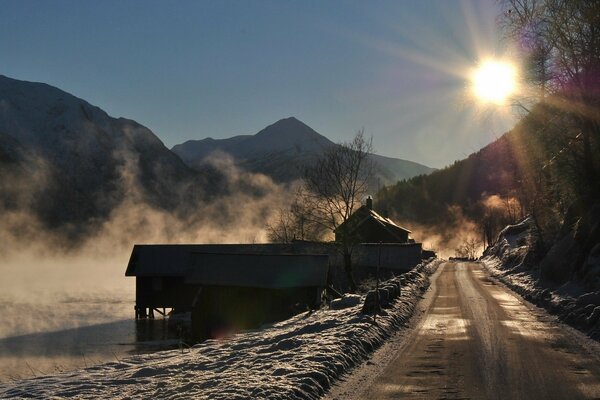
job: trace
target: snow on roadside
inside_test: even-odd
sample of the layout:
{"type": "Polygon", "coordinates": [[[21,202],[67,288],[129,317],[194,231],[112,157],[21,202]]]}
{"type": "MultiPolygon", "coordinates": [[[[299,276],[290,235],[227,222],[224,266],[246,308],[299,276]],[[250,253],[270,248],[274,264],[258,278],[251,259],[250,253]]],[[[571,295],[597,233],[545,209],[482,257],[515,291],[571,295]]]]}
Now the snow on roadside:
{"type": "Polygon", "coordinates": [[[419,266],[404,276],[404,285],[400,296],[378,315],[374,324],[372,316],[361,314],[364,296],[358,301],[339,302],[334,309],[322,309],[309,314],[301,314],[261,330],[242,333],[224,340],[209,340],[184,351],[174,350],[138,356],[63,374],[36,378],[0,385],[0,398],[66,398],[188,398],[233,399],[263,398],[276,399],[315,399],[322,395],[340,375],[358,364],[410,318],[421,295],[429,285],[429,277],[439,265],[439,259],[419,266]]]}
{"type": "Polygon", "coordinates": [[[553,292],[547,288],[541,286],[532,273],[526,272],[513,273],[504,269],[502,260],[494,256],[488,256],[480,260],[493,276],[509,287],[512,290],[520,295],[527,300],[537,305],[542,306],[546,303],[552,304],[561,302],[565,297],[553,292]]]}
{"type": "Polygon", "coordinates": [[[552,314],[557,316],[562,321],[586,333],[595,340],[600,340],[600,306],[596,305],[600,300],[600,293],[596,292],[582,294],[575,288],[568,290],[553,290],[541,284],[536,278],[535,273],[525,271],[516,273],[505,270],[501,259],[494,256],[487,256],[480,260],[493,276],[528,301],[545,309],[552,314]]]}
{"type": "Polygon", "coordinates": [[[484,252],[484,257],[480,260],[493,276],[528,301],[558,316],[560,320],[586,333],[593,339],[600,340],[600,292],[586,293],[584,289],[572,282],[565,284],[558,288],[552,288],[543,284],[539,276],[539,270],[527,268],[525,264],[529,249],[530,220],[526,219],[520,223],[508,226],[500,233],[497,241],[484,252]]]}

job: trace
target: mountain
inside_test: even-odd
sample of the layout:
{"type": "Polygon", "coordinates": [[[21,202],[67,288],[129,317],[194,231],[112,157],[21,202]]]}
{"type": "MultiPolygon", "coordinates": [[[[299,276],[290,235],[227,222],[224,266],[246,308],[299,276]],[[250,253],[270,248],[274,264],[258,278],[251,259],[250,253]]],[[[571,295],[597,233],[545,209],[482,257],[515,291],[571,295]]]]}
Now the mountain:
{"type": "Polygon", "coordinates": [[[204,196],[201,188],[220,179],[217,171],[198,171],[190,169],[178,156],[174,154],[147,128],[132,120],[110,117],[107,113],[85,101],[47,84],[16,80],[0,75],[0,213],[24,211],[33,213],[46,229],[64,230],[65,235],[76,237],[109,217],[111,211],[128,196],[162,209],[173,210],[204,196]]]}
{"type": "MultiPolygon", "coordinates": [[[[294,117],[290,117],[278,121],[254,135],[242,135],[220,140],[209,138],[198,140],[190,140],[172,147],[172,151],[179,155],[186,164],[193,168],[201,168],[209,157],[217,151],[221,151],[230,155],[235,159],[238,165],[247,170],[266,174],[280,182],[288,182],[301,177],[303,167],[328,147],[337,145],[294,117]]],[[[418,175],[431,173],[434,169],[414,162],[371,154],[371,158],[376,168],[375,178],[372,183],[372,189],[376,189],[378,183],[386,185],[418,175]]]]}
{"type": "MultiPolygon", "coordinates": [[[[252,180],[251,171],[264,172],[279,181],[289,181],[299,176],[303,166],[324,148],[335,144],[294,118],[282,120],[251,136],[239,136],[224,140],[205,139],[176,146],[174,152],[168,149],[152,131],[133,120],[113,117],[86,101],[50,85],[13,79],[0,75],[0,237],[6,234],[20,239],[37,240],[35,234],[54,234],[60,244],[73,245],[88,238],[107,222],[114,222],[115,217],[127,215],[128,221],[117,228],[126,236],[134,230],[157,228],[145,211],[133,212],[129,205],[146,207],[168,213],[181,223],[176,229],[171,221],[163,229],[176,236],[184,228],[193,233],[197,227],[206,225],[206,214],[211,220],[236,221],[236,197],[243,194],[245,201],[266,197],[273,188],[261,180],[252,180]],[[244,170],[231,175],[229,166],[220,160],[214,163],[205,161],[216,149],[232,154],[244,170]],[[215,202],[217,198],[230,200],[227,204],[215,202]]],[[[380,161],[382,181],[388,182],[398,176],[397,171],[405,167],[411,173],[430,172],[428,168],[400,160],[373,156],[380,161]]],[[[252,210],[260,216],[266,210],[252,210]]]]}

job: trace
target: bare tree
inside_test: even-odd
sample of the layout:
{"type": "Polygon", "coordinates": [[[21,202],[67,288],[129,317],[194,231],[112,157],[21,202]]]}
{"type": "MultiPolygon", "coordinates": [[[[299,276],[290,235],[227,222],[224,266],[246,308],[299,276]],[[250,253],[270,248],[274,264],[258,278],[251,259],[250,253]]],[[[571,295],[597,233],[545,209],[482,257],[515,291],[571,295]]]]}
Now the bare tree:
{"type": "Polygon", "coordinates": [[[514,224],[519,220],[525,218],[525,213],[522,205],[514,194],[503,198],[503,206],[507,220],[508,224],[514,224]]]}
{"type": "Polygon", "coordinates": [[[297,239],[297,235],[296,222],[293,214],[290,209],[281,208],[278,211],[276,220],[269,223],[266,225],[268,239],[272,242],[279,243],[289,243],[297,239]]]}
{"type": "Polygon", "coordinates": [[[480,247],[481,243],[476,239],[471,237],[467,238],[463,244],[458,246],[455,250],[455,256],[461,258],[466,258],[472,260],[476,259],[478,251],[480,247]]]}
{"type": "Polygon", "coordinates": [[[347,222],[354,211],[360,207],[362,198],[366,195],[368,182],[372,174],[373,168],[369,155],[372,150],[372,138],[365,138],[364,130],[359,130],[351,142],[345,143],[327,148],[314,164],[305,170],[303,187],[299,194],[298,202],[302,205],[307,222],[335,234],[337,246],[343,256],[345,268],[352,292],[356,289],[352,266],[352,253],[358,240],[353,229],[347,222]]]}
{"type": "Polygon", "coordinates": [[[323,226],[315,223],[309,218],[310,213],[307,210],[306,205],[302,201],[304,188],[300,187],[296,192],[294,200],[290,207],[279,209],[275,220],[266,226],[268,239],[272,242],[285,243],[290,243],[295,240],[304,240],[315,241],[322,240],[326,232],[323,226]]]}
{"type": "Polygon", "coordinates": [[[501,230],[507,225],[513,224],[525,217],[525,210],[516,196],[516,191],[510,191],[505,197],[497,196],[498,201],[493,204],[480,203],[483,209],[478,219],[478,224],[481,229],[484,247],[492,244],[501,230]]]}

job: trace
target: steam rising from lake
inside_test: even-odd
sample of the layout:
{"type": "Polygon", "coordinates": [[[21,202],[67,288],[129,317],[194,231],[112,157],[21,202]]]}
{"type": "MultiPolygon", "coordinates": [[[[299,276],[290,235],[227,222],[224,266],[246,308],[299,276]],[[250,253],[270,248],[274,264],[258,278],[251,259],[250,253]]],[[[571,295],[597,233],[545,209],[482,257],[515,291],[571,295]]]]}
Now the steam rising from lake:
{"type": "MultiPolygon", "coordinates": [[[[171,212],[153,206],[144,201],[135,184],[129,167],[124,167],[122,174],[127,196],[113,211],[105,222],[97,222],[92,234],[75,247],[61,236],[45,229],[26,209],[4,210],[0,226],[0,311],[5,318],[0,327],[0,338],[36,332],[56,330],[108,322],[133,317],[134,291],[134,279],[123,277],[133,243],[236,243],[261,242],[266,241],[265,226],[275,211],[284,205],[291,190],[275,183],[264,175],[249,173],[238,169],[231,158],[221,153],[213,155],[209,162],[226,176],[228,187],[233,189],[209,202],[189,205],[171,212]]],[[[26,192],[21,181],[19,189],[21,196],[26,192]]],[[[35,179],[35,185],[40,185],[40,179],[35,179]]]]}
{"type": "MultiPolygon", "coordinates": [[[[53,231],[43,226],[30,210],[36,199],[53,180],[44,180],[44,162],[30,162],[26,171],[0,171],[0,186],[5,196],[11,196],[13,206],[0,210],[0,313],[3,317],[0,332],[0,381],[78,368],[96,362],[113,360],[134,348],[132,344],[137,340],[134,321],[135,279],[123,276],[133,245],[137,243],[246,243],[266,241],[265,225],[276,211],[286,205],[292,188],[274,183],[268,176],[246,172],[237,168],[230,156],[217,152],[207,162],[225,177],[219,183],[229,188],[210,201],[190,202],[170,211],[151,205],[136,182],[136,162],[126,162],[122,168],[120,181],[126,195],[105,221],[91,221],[87,236],[66,237],[63,231],[53,231]]],[[[174,198],[184,198],[190,189],[182,186],[181,193],[174,193],[174,198]]],[[[202,187],[202,191],[211,192],[211,187],[202,187]]]]}

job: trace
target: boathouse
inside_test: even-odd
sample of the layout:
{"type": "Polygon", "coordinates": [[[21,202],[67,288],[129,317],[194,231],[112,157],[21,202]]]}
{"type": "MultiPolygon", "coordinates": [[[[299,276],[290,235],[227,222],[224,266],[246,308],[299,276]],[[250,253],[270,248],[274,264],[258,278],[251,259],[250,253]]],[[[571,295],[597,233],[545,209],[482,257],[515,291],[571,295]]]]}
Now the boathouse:
{"type": "Polygon", "coordinates": [[[136,277],[136,299],[135,312],[136,318],[153,318],[155,312],[162,314],[168,309],[178,312],[192,312],[193,333],[198,337],[211,337],[216,330],[252,328],[265,322],[284,319],[298,312],[319,307],[328,279],[328,254],[282,254],[281,249],[250,245],[135,245],[125,275],[136,277]]]}

